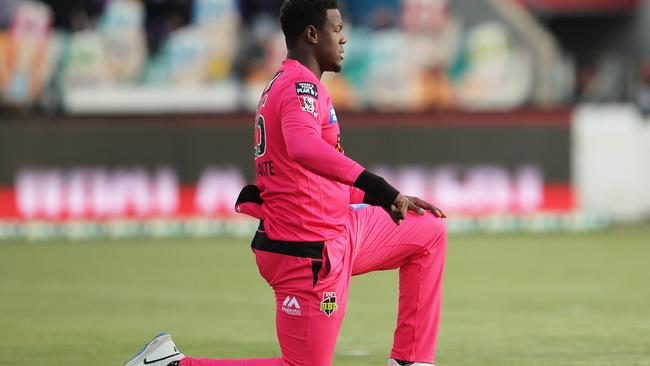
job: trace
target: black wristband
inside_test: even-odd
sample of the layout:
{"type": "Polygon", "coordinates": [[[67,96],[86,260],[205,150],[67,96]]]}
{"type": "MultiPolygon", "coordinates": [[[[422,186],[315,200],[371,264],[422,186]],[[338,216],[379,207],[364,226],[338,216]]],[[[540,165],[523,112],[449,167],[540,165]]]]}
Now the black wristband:
{"type": "Polygon", "coordinates": [[[363,190],[366,194],[364,197],[364,202],[380,206],[390,211],[390,207],[394,202],[399,193],[399,191],[392,186],[383,178],[374,174],[367,170],[364,170],[359,176],[354,183],[355,187],[363,190]]]}
{"type": "Polygon", "coordinates": [[[363,203],[375,206],[382,206],[382,203],[371,194],[366,192],[363,198],[363,203]]]}

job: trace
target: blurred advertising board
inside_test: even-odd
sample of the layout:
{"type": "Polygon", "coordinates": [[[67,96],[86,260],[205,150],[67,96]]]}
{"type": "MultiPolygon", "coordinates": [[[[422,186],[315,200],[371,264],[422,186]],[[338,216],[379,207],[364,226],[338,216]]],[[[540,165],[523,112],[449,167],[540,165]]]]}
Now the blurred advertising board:
{"type": "MultiPolygon", "coordinates": [[[[106,117],[76,117],[58,121],[0,124],[0,220],[17,223],[30,221],[61,222],[120,220],[178,220],[199,219],[230,220],[236,218],[233,209],[238,192],[243,185],[254,180],[255,169],[252,157],[252,124],[248,115],[114,118],[106,117]]],[[[543,114],[448,114],[442,115],[382,114],[342,114],[342,143],[348,155],[387,178],[402,191],[431,200],[453,216],[475,219],[502,217],[506,221],[539,214],[572,215],[580,209],[571,185],[569,112],[555,112],[543,114]]]]}

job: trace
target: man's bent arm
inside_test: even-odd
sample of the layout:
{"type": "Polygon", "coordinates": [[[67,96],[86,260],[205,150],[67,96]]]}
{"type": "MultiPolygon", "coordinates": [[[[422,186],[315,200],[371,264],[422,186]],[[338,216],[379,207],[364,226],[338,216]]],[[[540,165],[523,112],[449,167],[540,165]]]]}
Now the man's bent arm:
{"type": "Polygon", "coordinates": [[[311,126],[303,119],[290,117],[282,120],[282,127],[285,143],[289,157],[304,168],[326,178],[334,180],[360,189],[366,192],[364,201],[389,209],[399,192],[382,178],[375,175],[353,160],[339,152],[322,139],[315,127],[311,126]],[[368,201],[367,197],[373,197],[373,201],[368,201]]]}
{"type": "Polygon", "coordinates": [[[288,154],[291,159],[306,169],[326,178],[340,182],[351,186],[364,169],[364,167],[338,151],[322,139],[315,127],[309,125],[311,121],[306,121],[296,116],[289,116],[282,119],[282,129],[288,154]]]}

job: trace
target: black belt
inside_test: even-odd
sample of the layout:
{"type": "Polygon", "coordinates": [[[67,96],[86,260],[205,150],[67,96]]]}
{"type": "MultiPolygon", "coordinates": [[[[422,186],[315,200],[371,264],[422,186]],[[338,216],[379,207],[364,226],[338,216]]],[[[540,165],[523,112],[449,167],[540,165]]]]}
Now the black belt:
{"type": "Polygon", "coordinates": [[[264,231],[263,221],[260,221],[260,228],[256,233],[251,243],[251,247],[256,250],[269,252],[296,257],[309,258],[313,259],[311,262],[311,268],[313,277],[313,281],[312,285],[315,286],[318,279],[318,275],[323,263],[323,256],[324,242],[294,242],[274,240],[270,239],[264,231]]]}
{"type": "Polygon", "coordinates": [[[280,241],[271,239],[263,232],[257,231],[250,246],[256,250],[264,251],[298,257],[317,259],[323,259],[322,253],[324,246],[324,242],[298,242],[280,241]]]}

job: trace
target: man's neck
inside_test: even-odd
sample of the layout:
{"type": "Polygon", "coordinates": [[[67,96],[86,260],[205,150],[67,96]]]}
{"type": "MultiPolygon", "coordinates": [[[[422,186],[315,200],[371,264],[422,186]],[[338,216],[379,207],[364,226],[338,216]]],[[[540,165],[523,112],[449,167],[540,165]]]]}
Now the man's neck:
{"type": "Polygon", "coordinates": [[[297,49],[293,49],[288,51],[287,58],[292,59],[297,61],[307,68],[320,80],[322,76],[323,72],[320,67],[320,66],[315,58],[311,53],[303,52],[297,49]]]}

